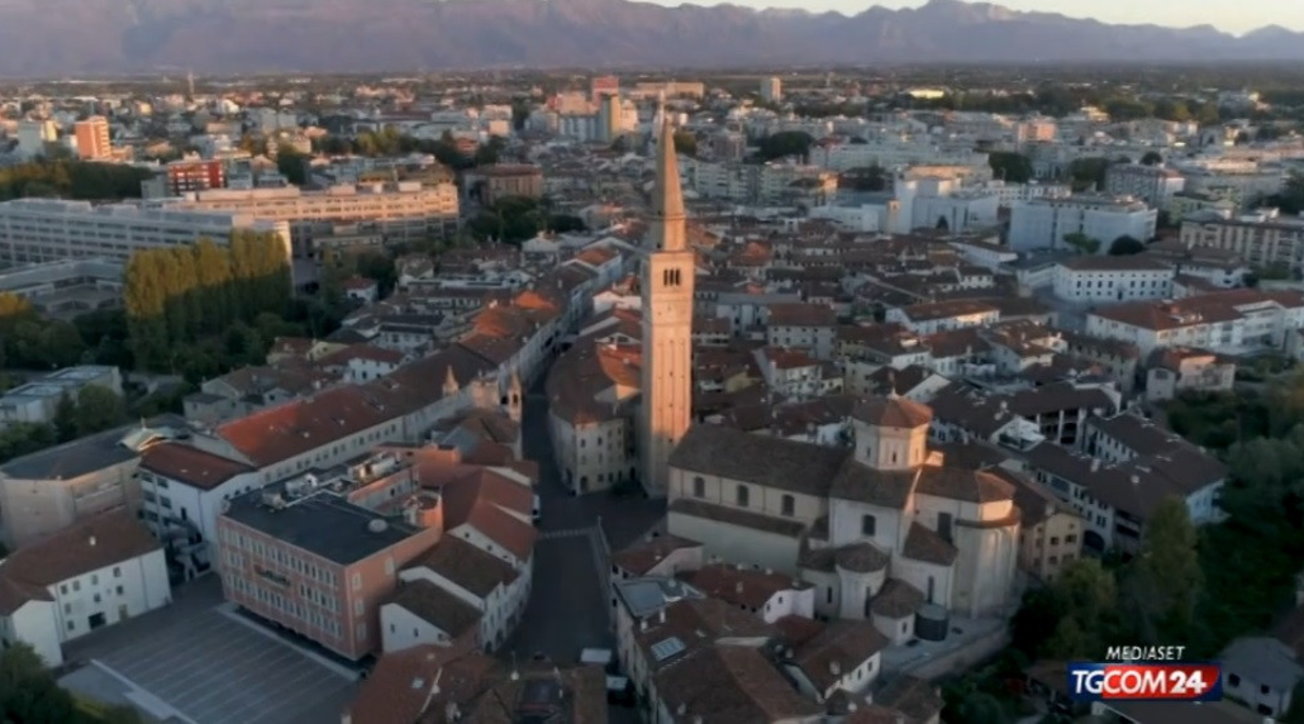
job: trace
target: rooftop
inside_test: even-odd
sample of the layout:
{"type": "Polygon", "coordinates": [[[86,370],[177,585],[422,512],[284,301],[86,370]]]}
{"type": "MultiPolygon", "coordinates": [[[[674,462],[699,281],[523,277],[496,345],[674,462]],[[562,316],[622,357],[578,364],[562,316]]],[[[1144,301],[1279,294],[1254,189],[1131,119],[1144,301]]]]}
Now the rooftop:
{"type": "Polygon", "coordinates": [[[265,491],[254,491],[233,499],[224,517],[288,544],[342,565],[349,565],[374,555],[415,535],[419,529],[398,521],[385,518],[329,492],[319,491],[279,507],[264,501],[265,491]]]}

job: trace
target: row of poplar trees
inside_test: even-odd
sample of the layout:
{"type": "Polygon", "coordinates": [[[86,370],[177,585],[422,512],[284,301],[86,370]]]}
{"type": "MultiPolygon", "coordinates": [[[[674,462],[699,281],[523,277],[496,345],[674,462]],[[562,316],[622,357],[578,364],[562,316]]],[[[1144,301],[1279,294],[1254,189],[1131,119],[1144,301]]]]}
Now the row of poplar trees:
{"type": "Polygon", "coordinates": [[[130,257],[125,274],[124,300],[128,326],[128,341],[139,369],[170,371],[179,347],[221,333],[236,321],[249,321],[264,311],[285,315],[292,293],[289,259],[281,239],[273,233],[236,230],[225,246],[203,238],[194,245],[137,251],[130,257]]]}

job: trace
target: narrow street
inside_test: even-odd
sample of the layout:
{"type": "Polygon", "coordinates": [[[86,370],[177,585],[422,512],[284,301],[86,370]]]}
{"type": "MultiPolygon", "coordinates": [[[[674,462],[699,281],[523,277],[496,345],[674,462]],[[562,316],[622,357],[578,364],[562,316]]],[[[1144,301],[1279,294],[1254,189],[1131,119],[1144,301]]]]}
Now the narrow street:
{"type": "Polygon", "coordinates": [[[576,662],[583,647],[613,647],[614,641],[608,620],[608,602],[603,575],[606,565],[597,533],[599,520],[613,550],[620,550],[652,528],[664,515],[664,501],[632,496],[620,498],[603,492],[574,498],[563,486],[553,457],[547,429],[548,404],[540,381],[526,398],[522,431],[524,456],[539,463],[540,475],[538,490],[542,504],[541,534],[536,544],[532,593],[522,623],[500,652],[504,659],[515,655],[520,661],[541,654],[560,664],[576,662]]]}

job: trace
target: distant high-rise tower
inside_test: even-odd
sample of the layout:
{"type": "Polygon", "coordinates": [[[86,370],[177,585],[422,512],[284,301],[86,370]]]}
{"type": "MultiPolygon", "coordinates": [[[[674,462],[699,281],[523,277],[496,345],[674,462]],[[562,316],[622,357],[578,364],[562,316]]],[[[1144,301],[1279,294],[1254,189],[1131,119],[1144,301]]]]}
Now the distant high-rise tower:
{"type": "Polygon", "coordinates": [[[188,95],[192,100],[195,96],[195,78],[193,70],[188,72],[187,76],[188,88],[188,95]]]}
{"type": "Polygon", "coordinates": [[[91,116],[87,120],[76,122],[74,128],[78,157],[82,159],[91,160],[107,158],[112,155],[108,121],[103,116],[91,116]]]}
{"type": "Polygon", "coordinates": [[[780,78],[776,77],[768,77],[761,80],[759,92],[762,100],[768,103],[779,103],[782,99],[782,82],[780,78]]]}
{"type": "Polygon", "coordinates": [[[692,389],[691,342],[694,296],[695,257],[686,240],[685,215],[674,138],[674,126],[666,119],[660,126],[650,243],[641,281],[643,301],[641,454],[643,458],[642,484],[649,495],[665,495],[670,454],[690,426],[692,389]]]}

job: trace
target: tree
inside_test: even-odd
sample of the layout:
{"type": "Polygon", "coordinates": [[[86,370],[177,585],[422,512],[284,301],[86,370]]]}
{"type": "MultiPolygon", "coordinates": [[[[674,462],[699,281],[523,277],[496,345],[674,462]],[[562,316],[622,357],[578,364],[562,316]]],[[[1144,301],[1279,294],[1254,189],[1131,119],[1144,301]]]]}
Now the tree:
{"type": "Polygon", "coordinates": [[[1146,247],[1144,243],[1130,236],[1124,235],[1114,240],[1108,251],[1109,255],[1117,256],[1132,255],[1140,253],[1145,251],[1146,247]]]}
{"type": "Polygon", "coordinates": [[[79,391],[77,398],[77,431],[80,436],[84,436],[108,429],[122,423],[125,419],[125,409],[122,397],[106,387],[92,384],[84,387],[79,391]]]}
{"type": "Polygon", "coordinates": [[[78,435],[77,405],[72,396],[65,391],[60,397],[53,416],[53,422],[58,443],[66,442],[75,439],[78,435]]]}
{"type": "Polygon", "coordinates": [[[877,165],[866,167],[857,167],[844,172],[839,179],[839,187],[846,188],[858,191],[873,192],[880,192],[886,190],[889,184],[889,179],[885,170],[877,165]]]}
{"type": "Polygon", "coordinates": [[[1072,232],[1067,234],[1063,237],[1063,241],[1067,244],[1075,248],[1079,253],[1088,254],[1094,254],[1098,252],[1101,245],[1099,240],[1091,238],[1080,232],[1072,232]]]}
{"type": "Polygon", "coordinates": [[[278,148],[277,159],[277,170],[292,184],[299,186],[306,184],[307,180],[307,162],[310,157],[287,144],[283,144],[278,148]]]}
{"type": "Polygon", "coordinates": [[[804,159],[807,155],[810,147],[814,142],[814,138],[808,133],[801,131],[783,131],[766,137],[760,141],[760,158],[765,161],[796,156],[804,159]]]}
{"type": "Polygon", "coordinates": [[[1148,151],[1141,158],[1141,164],[1148,166],[1155,166],[1163,163],[1163,158],[1161,154],[1156,151],[1148,151]]]}
{"type": "Polygon", "coordinates": [[[58,686],[55,680],[45,668],[40,656],[26,643],[19,642],[7,646],[0,655],[0,721],[28,724],[66,724],[77,721],[77,715],[71,694],[58,686]]]}
{"type": "Polygon", "coordinates": [[[1110,164],[1109,159],[1102,157],[1087,157],[1073,160],[1069,165],[1068,174],[1072,187],[1076,191],[1084,191],[1092,188],[1099,189],[1104,188],[1106,171],[1110,164]]]}
{"type": "Polygon", "coordinates": [[[989,164],[995,177],[1010,183],[1025,184],[1033,178],[1033,166],[1030,158],[1019,153],[1011,152],[996,151],[989,154],[989,164]]]}
{"type": "Polygon", "coordinates": [[[674,135],[675,150],[679,153],[687,156],[694,157],[697,155],[698,146],[696,137],[693,133],[685,131],[676,131],[674,135]]]}
{"type": "Polygon", "coordinates": [[[1197,599],[1203,579],[1196,547],[1197,539],[1195,528],[1191,523],[1185,501],[1175,496],[1170,496],[1161,502],[1147,520],[1140,552],[1129,568],[1124,584],[1126,608],[1131,622],[1145,641],[1175,640],[1187,634],[1192,624],[1197,599]]]}

